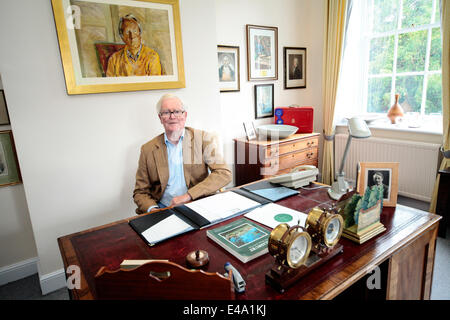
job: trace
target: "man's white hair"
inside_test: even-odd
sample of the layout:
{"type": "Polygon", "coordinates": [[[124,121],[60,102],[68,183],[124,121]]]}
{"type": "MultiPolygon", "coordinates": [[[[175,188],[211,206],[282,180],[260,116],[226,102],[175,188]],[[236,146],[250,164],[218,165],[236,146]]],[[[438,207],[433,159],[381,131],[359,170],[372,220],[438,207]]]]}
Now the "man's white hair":
{"type": "Polygon", "coordinates": [[[170,99],[174,98],[179,100],[183,109],[183,110],[187,111],[186,107],[181,99],[177,96],[173,94],[169,93],[165,94],[161,97],[156,105],[156,110],[158,114],[160,113],[162,104],[166,99],[170,99]]]}

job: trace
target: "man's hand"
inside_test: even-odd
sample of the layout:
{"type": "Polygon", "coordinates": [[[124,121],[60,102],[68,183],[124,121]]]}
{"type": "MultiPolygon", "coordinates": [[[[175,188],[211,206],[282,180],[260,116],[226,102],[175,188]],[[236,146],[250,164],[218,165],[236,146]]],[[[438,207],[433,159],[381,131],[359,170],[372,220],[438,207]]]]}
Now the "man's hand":
{"type": "Polygon", "coordinates": [[[186,194],[179,196],[173,198],[170,204],[170,206],[172,206],[186,203],[192,200],[191,196],[187,193],[186,194]]]}

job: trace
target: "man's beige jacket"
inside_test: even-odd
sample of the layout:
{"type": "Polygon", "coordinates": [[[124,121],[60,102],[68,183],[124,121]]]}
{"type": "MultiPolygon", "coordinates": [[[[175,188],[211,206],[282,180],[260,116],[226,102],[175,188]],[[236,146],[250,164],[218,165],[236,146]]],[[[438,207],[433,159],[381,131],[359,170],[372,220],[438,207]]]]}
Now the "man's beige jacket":
{"type": "MultiPolygon", "coordinates": [[[[201,130],[185,127],[185,134],[182,142],[184,175],[189,194],[193,200],[213,193],[225,186],[231,181],[231,171],[224,161],[223,157],[218,150],[217,139],[212,134],[201,130]]],[[[167,185],[169,177],[168,159],[167,150],[164,140],[164,134],[161,134],[142,146],[136,176],[136,182],[133,194],[133,198],[138,207],[135,212],[139,214],[147,212],[148,208],[155,205],[160,200],[167,185]]]]}

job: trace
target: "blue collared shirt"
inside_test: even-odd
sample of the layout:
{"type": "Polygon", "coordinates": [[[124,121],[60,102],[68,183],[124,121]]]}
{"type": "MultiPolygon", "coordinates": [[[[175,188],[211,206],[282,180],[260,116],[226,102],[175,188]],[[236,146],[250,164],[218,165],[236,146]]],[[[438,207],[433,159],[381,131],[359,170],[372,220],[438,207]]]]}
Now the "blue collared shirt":
{"type": "Polygon", "coordinates": [[[169,177],[167,186],[164,191],[160,202],[164,205],[168,207],[173,197],[179,196],[185,194],[188,190],[184,176],[183,159],[182,144],[184,136],[184,130],[177,145],[172,144],[167,138],[166,132],[164,134],[164,138],[167,149],[169,172],[169,177]]]}

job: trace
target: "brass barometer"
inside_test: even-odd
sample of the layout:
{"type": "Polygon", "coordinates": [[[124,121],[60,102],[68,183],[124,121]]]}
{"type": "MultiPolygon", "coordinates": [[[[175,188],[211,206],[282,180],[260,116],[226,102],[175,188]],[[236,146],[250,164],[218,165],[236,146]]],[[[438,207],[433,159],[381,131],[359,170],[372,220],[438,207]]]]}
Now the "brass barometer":
{"type": "Polygon", "coordinates": [[[268,245],[269,253],[276,258],[280,265],[286,265],[294,269],[298,268],[305,263],[310,253],[312,242],[311,238],[304,228],[298,225],[291,227],[286,223],[282,223],[273,229],[269,238],[268,245]]]}
{"type": "Polygon", "coordinates": [[[344,224],[343,219],[335,210],[315,207],[309,212],[306,219],[305,227],[298,225],[291,227],[285,223],[280,224],[273,229],[269,237],[268,246],[269,253],[275,258],[275,262],[272,268],[266,274],[266,282],[270,284],[281,292],[299,280],[313,270],[332,258],[343,250],[343,246],[338,243],[342,233],[344,224]]]}
{"type": "Polygon", "coordinates": [[[308,214],[306,222],[308,232],[311,236],[313,240],[314,244],[314,249],[319,250],[323,247],[330,248],[334,247],[338,242],[342,234],[344,223],[342,216],[324,208],[314,207],[308,214]]]}

